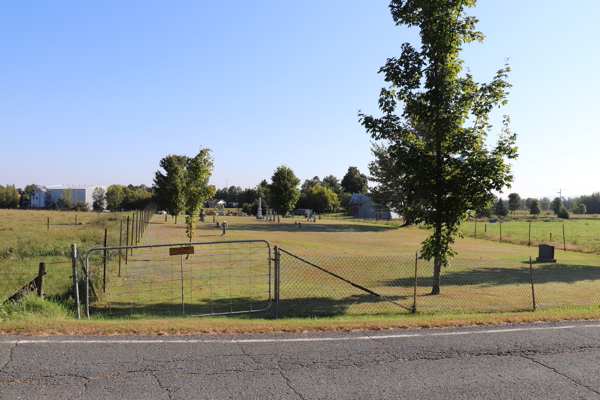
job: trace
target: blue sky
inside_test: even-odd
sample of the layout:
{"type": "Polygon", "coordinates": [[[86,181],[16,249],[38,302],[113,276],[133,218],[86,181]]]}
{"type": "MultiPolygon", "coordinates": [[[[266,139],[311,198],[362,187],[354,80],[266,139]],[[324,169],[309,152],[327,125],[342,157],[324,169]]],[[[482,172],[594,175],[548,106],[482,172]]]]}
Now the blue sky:
{"type": "MultiPolygon", "coordinates": [[[[332,174],[341,179],[350,166],[356,166],[366,175],[371,158],[370,139],[358,122],[357,111],[376,115],[379,90],[386,84],[377,72],[389,57],[399,56],[402,42],[418,43],[418,30],[395,26],[388,11],[388,1],[339,0],[292,2],[270,0],[217,2],[200,0],[171,2],[145,1],[6,1],[0,3],[0,124],[0,183],[23,187],[29,183],[78,185],[151,184],[160,159],[168,154],[194,155],[200,146],[212,148],[216,167],[211,182],[219,188],[229,184],[248,188],[271,176],[276,167],[285,163],[302,179],[332,174]]],[[[504,113],[512,117],[511,129],[518,133],[519,159],[513,163],[516,180],[504,196],[514,191],[525,197],[555,196],[559,188],[565,197],[597,192],[596,165],[600,140],[596,111],[600,80],[598,72],[600,25],[595,21],[600,12],[600,2],[591,0],[568,3],[551,0],[480,1],[477,7],[468,11],[480,19],[478,27],[486,36],[485,43],[467,45],[462,55],[477,81],[488,82],[509,56],[512,88],[508,106],[494,112],[494,140],[504,113]]]]}

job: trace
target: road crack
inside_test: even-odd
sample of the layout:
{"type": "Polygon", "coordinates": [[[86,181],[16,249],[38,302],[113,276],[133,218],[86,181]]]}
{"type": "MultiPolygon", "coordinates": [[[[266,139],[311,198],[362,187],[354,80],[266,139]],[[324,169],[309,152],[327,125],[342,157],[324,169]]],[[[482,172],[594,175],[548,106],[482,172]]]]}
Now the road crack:
{"type": "Polygon", "coordinates": [[[10,348],[8,360],[6,362],[0,369],[0,371],[2,371],[3,372],[5,367],[7,367],[9,363],[13,360],[13,353],[17,346],[18,346],[18,342],[14,342],[14,345],[10,348]]]}
{"type": "Polygon", "coordinates": [[[156,379],[159,388],[160,388],[166,392],[169,398],[169,399],[173,399],[173,396],[171,392],[168,387],[164,386],[158,377],[156,373],[157,372],[150,371],[146,371],[150,373],[150,375],[156,379]]]}
{"type": "Polygon", "coordinates": [[[577,385],[582,387],[590,391],[599,395],[600,395],[600,391],[598,391],[572,378],[565,374],[560,372],[556,369],[541,362],[532,358],[522,355],[521,357],[526,359],[543,367],[552,371],[558,375],[559,375],[569,380],[577,385]]]}
{"type": "Polygon", "coordinates": [[[279,370],[280,374],[283,378],[286,383],[286,384],[293,393],[297,395],[300,399],[305,400],[305,399],[300,393],[295,390],[291,384],[290,380],[284,374],[282,370],[279,370]]]}

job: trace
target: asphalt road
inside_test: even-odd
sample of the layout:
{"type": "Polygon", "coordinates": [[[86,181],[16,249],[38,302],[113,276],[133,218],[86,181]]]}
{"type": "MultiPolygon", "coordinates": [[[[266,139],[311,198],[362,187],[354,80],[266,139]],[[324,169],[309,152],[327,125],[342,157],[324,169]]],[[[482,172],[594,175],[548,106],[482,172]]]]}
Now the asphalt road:
{"type": "Polygon", "coordinates": [[[341,333],[257,335],[212,335],[157,337],[94,336],[29,338],[20,336],[0,336],[0,398],[5,399],[184,399],[195,398],[218,399],[226,398],[247,399],[366,399],[405,398],[450,399],[461,398],[484,399],[600,399],[600,321],[589,322],[518,325],[474,328],[341,333]]]}

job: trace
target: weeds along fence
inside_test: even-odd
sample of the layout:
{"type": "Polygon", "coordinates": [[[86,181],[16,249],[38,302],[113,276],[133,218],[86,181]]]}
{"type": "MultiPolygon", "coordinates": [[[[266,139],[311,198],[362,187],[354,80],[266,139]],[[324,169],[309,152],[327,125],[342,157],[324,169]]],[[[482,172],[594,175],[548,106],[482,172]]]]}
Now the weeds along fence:
{"type": "MultiPolygon", "coordinates": [[[[50,225],[51,236],[36,239],[34,235],[11,246],[5,249],[0,249],[0,302],[4,302],[38,275],[39,265],[42,261],[45,265],[45,298],[61,300],[74,295],[72,279],[72,255],[71,243],[76,242],[80,243],[78,250],[81,252],[98,245],[103,246],[135,245],[140,242],[156,209],[155,205],[151,204],[143,210],[133,212],[125,218],[118,221],[118,224],[106,224],[104,219],[100,220],[101,224],[92,222],[78,225],[50,225]],[[85,233],[80,230],[76,232],[80,239],[70,236],[74,232],[65,232],[65,229],[86,229],[85,233]],[[60,232],[56,234],[57,226],[60,226],[60,232]]],[[[83,277],[83,271],[80,267],[78,271],[78,276],[83,277]]]]}
{"type": "Polygon", "coordinates": [[[464,236],[502,242],[533,246],[544,243],[556,246],[557,250],[600,253],[600,221],[577,220],[566,222],[542,221],[537,222],[521,221],[498,222],[492,223],[485,221],[469,221],[461,226],[461,230],[464,236]]]}
{"type": "MultiPolygon", "coordinates": [[[[44,262],[45,269],[44,284],[44,290],[45,298],[52,300],[62,301],[72,296],[72,282],[70,278],[72,269],[72,259],[64,257],[54,257],[44,262]]],[[[40,267],[40,262],[28,260],[24,262],[12,263],[3,263],[0,269],[0,303],[3,303],[12,296],[19,292],[38,276],[40,267]]]]}
{"type": "Polygon", "coordinates": [[[279,316],[288,317],[394,314],[403,314],[415,312],[426,314],[523,311],[548,308],[589,307],[600,308],[600,260],[572,261],[563,261],[556,263],[530,263],[529,259],[513,260],[486,260],[456,259],[441,273],[441,295],[431,295],[433,266],[431,262],[419,260],[417,256],[362,257],[294,255],[279,248],[275,256],[279,257],[278,304],[279,316]]]}

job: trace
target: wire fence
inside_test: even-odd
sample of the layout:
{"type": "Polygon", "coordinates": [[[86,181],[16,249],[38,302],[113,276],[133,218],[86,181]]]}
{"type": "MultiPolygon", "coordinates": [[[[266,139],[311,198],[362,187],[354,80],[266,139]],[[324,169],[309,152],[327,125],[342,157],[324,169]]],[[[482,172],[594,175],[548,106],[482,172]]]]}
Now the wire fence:
{"type": "MultiPolygon", "coordinates": [[[[10,260],[2,263],[2,268],[0,268],[0,303],[2,303],[22,289],[39,275],[40,262],[29,260],[10,260]]],[[[44,292],[46,297],[62,299],[66,298],[72,295],[71,293],[72,259],[64,257],[52,257],[43,262],[45,266],[44,292]]]]}
{"type": "Polygon", "coordinates": [[[600,307],[600,260],[561,261],[556,263],[530,263],[528,259],[510,260],[454,259],[449,267],[443,269],[440,276],[441,294],[431,295],[433,283],[433,264],[413,256],[363,257],[295,255],[282,251],[280,258],[279,316],[287,317],[394,314],[415,312],[427,314],[524,311],[543,308],[578,307],[600,307]]]}
{"type": "Polygon", "coordinates": [[[513,220],[504,222],[494,219],[486,220],[470,220],[461,226],[461,232],[468,237],[478,238],[502,242],[533,246],[540,244],[550,244],[556,246],[558,250],[600,253],[600,221],[594,220],[573,220],[566,222],[557,222],[552,220],[526,221],[513,220]]]}
{"type": "MultiPolygon", "coordinates": [[[[141,317],[199,316],[261,312],[270,307],[272,298],[271,250],[267,241],[248,240],[215,242],[140,246],[124,248],[105,248],[91,249],[83,259],[89,270],[90,283],[87,295],[90,315],[141,317]]],[[[86,299],[86,294],[82,292],[82,298],[86,299]]]]}
{"type": "MultiPolygon", "coordinates": [[[[562,260],[555,262],[531,262],[527,259],[470,259],[456,258],[440,274],[441,294],[431,295],[434,282],[432,262],[419,260],[417,255],[368,257],[296,255],[283,250],[270,254],[268,245],[257,243],[224,243],[207,245],[195,245],[195,254],[171,254],[169,249],[183,246],[98,249],[90,253],[89,261],[91,285],[89,295],[90,315],[144,317],[211,315],[261,311],[268,309],[272,299],[277,300],[278,313],[258,314],[262,316],[305,317],[420,313],[425,314],[524,311],[575,307],[600,308],[600,259],[562,260]]],[[[4,302],[38,276],[39,262],[5,261],[0,269],[0,301],[4,302]]],[[[64,257],[46,258],[45,297],[65,298],[72,295],[72,259],[64,257]]],[[[77,270],[80,278],[84,276],[85,257],[81,252],[77,270]]],[[[85,284],[79,284],[79,291],[83,304],[85,300],[85,284]]]]}

